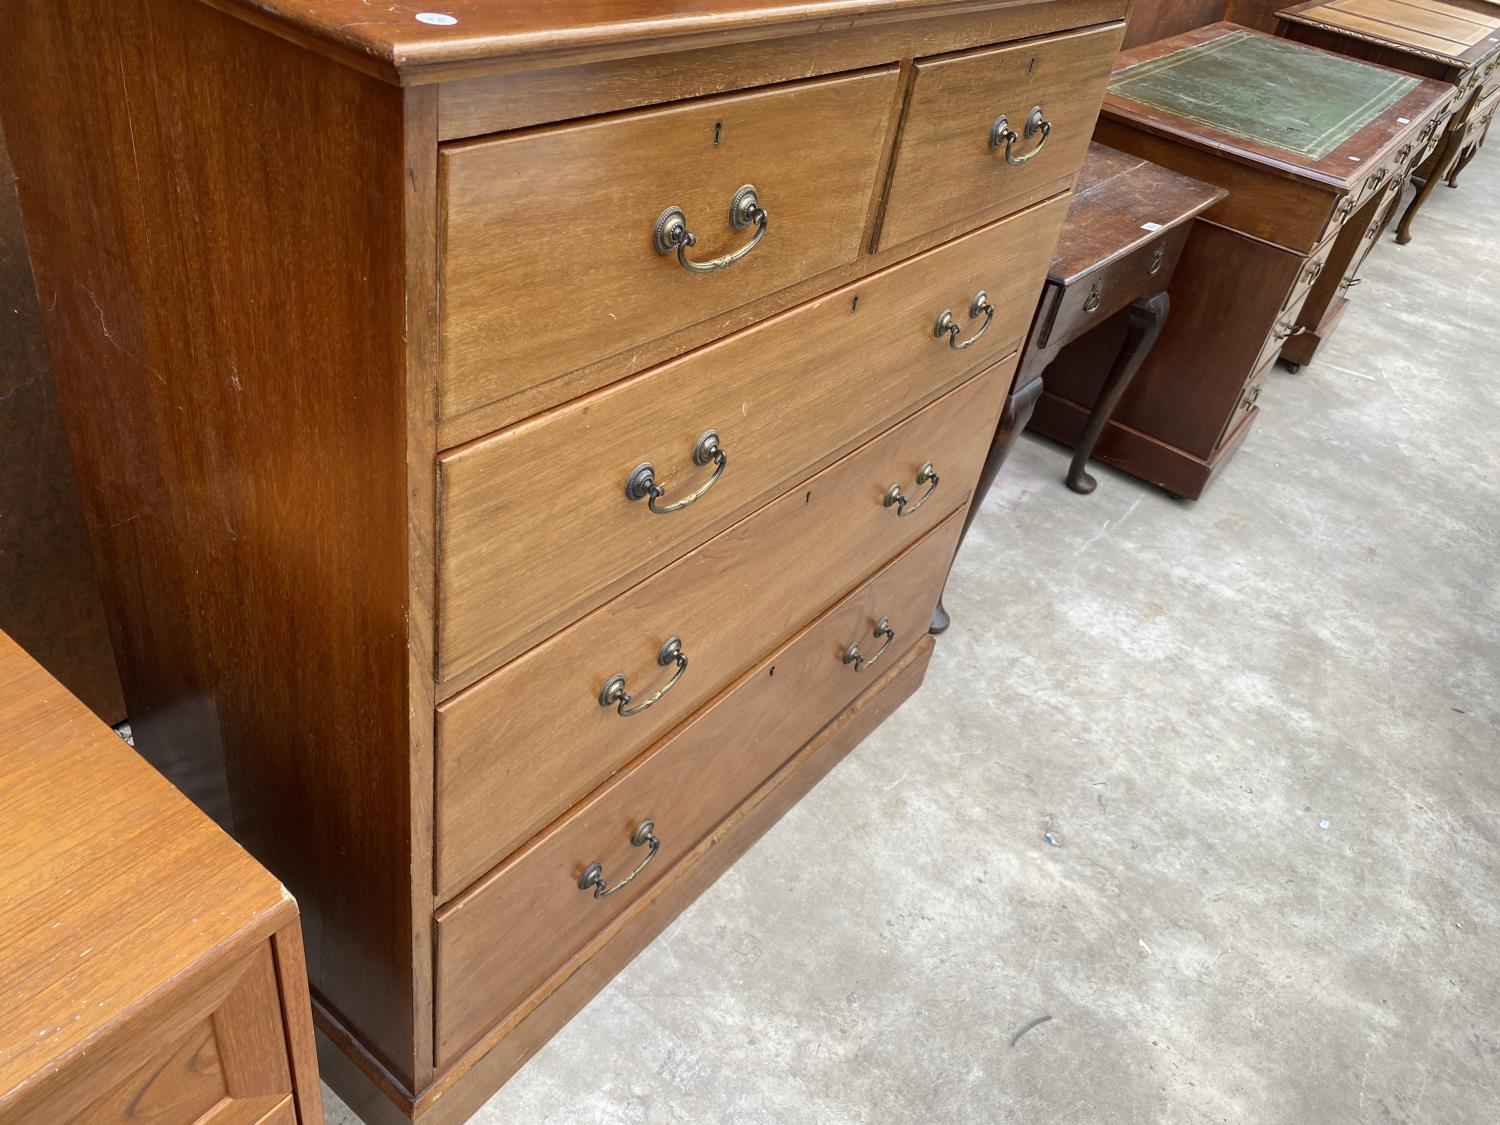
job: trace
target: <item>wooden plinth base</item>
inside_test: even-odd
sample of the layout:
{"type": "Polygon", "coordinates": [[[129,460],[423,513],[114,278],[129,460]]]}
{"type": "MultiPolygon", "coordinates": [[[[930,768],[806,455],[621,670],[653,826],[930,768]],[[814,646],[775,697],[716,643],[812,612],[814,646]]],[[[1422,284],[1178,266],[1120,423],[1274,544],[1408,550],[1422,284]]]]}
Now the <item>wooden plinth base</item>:
{"type": "MultiPolygon", "coordinates": [[[[1197,499],[1242,443],[1258,413],[1258,408],[1252,407],[1233,433],[1206,460],[1113,420],[1106,424],[1092,457],[1152,483],[1181,498],[1197,499]]],[[[1044,391],[1031,418],[1029,430],[1074,448],[1083,435],[1091,411],[1068,400],[1044,391]]]]}

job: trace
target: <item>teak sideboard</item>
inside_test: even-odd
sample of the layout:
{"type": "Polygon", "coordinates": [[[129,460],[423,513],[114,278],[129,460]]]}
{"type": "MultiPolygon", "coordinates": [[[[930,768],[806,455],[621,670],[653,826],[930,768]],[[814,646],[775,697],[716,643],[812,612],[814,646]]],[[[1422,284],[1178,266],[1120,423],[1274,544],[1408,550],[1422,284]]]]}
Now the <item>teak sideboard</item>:
{"type": "Polygon", "coordinates": [[[1126,0],[724,0],[716,5],[624,0],[568,5],[462,0],[435,11],[350,0],[40,0],[15,6],[0,90],[66,419],[138,744],[284,880],[302,902],[325,1077],[369,1120],[462,1121],[702,889],[920,683],[932,649],[927,629],[1028,326],[1122,34],[1126,0]]]}
{"type": "Polygon", "coordinates": [[[320,1125],[324,1122],[297,906],[281,884],[4,633],[0,637],[0,961],[0,1121],[13,1125],[320,1125]]]}

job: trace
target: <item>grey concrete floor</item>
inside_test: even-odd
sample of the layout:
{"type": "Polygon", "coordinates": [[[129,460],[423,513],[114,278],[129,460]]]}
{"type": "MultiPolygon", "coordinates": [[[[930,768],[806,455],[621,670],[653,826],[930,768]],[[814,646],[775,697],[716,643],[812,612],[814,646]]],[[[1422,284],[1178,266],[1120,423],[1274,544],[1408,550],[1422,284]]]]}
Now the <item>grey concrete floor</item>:
{"type": "MultiPolygon", "coordinates": [[[[1409,247],[1378,246],[1340,332],[1311,367],[1272,375],[1255,432],[1201,502],[1188,504],[1106,469],[1092,498],[1066,491],[1062,449],[1026,436],[984,506],[949,587],[953,627],[940,643],[925,686],[576,1018],[475,1119],[485,1125],[602,1122],[864,1125],[879,1123],[1414,1123],[1492,1125],[1500,1114],[1500,295],[1500,143],[1467,169],[1461,191],[1437,190],[1409,247]]],[[[330,1094],[333,1125],[354,1120],[330,1094]]]]}

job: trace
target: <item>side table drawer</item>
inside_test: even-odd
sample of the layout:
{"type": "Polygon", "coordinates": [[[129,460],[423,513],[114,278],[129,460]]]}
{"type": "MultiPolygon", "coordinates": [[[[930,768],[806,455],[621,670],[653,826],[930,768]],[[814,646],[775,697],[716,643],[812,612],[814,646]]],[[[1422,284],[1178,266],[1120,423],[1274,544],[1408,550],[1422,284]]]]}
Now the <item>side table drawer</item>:
{"type": "Polygon", "coordinates": [[[1036,346],[1047,346],[1052,339],[1065,340],[1093,323],[1101,323],[1136,298],[1150,295],[1165,286],[1151,283],[1153,278],[1169,279],[1194,224],[1188,221],[1161,237],[1082,277],[1066,287],[1051,322],[1039,336],[1036,346]]]}
{"type": "Polygon", "coordinates": [[[1017,349],[1035,305],[1035,279],[1045,267],[1068,202],[1061,197],[868,277],[688,355],[439,458],[438,674],[446,695],[686,551],[710,529],[726,525],[944,390],[1017,349]],[[973,309],[980,292],[987,293],[992,316],[973,309]],[[947,309],[956,335],[936,331],[947,309]],[[651,495],[644,472],[647,465],[662,496],[651,495]],[[717,436],[718,453],[710,456],[704,436],[717,436]]]}
{"type": "Polygon", "coordinates": [[[1021,206],[1069,186],[1091,138],[1100,100],[1123,35],[1123,25],[1112,25],[919,62],[902,129],[879,239],[881,249],[892,247],[949,224],[1021,206]]]}
{"type": "Polygon", "coordinates": [[[440,1064],[454,1057],[523,1001],[592,936],[622,912],[877,677],[878,673],[927,635],[931,614],[963,524],[958,512],[755,667],[668,740],[596,792],[496,872],[438,913],[436,923],[436,1050],[440,1064]],[[595,865],[606,896],[579,885],[595,865]],[[850,645],[857,645],[861,661],[845,660],[850,645]],[[890,634],[875,635],[882,622],[890,634]]]}
{"type": "Polygon", "coordinates": [[[440,899],[457,892],[708,699],[827,605],[962,504],[983,463],[1015,363],[1012,359],[971,380],[438,708],[436,760],[436,870],[440,899]],[[631,702],[601,704],[605,686],[621,674],[631,702]],[[680,638],[683,663],[658,656],[672,637],[680,638]],[[887,504],[890,486],[898,485],[908,503],[887,504]],[[917,481],[929,463],[937,483],[917,481]],[[647,701],[667,683],[671,685],[654,704],[647,701]]]}
{"type": "Polygon", "coordinates": [[[854,260],[859,254],[894,99],[896,70],[885,69],[712,98],[443,147],[441,161],[443,207],[441,416],[451,419],[854,260]],[[656,227],[673,207],[695,244],[682,247],[682,259],[699,264],[739,254],[733,263],[709,274],[689,269],[680,261],[665,225],[659,242],[656,227]],[[765,217],[757,219],[742,189],[748,185],[765,217]]]}

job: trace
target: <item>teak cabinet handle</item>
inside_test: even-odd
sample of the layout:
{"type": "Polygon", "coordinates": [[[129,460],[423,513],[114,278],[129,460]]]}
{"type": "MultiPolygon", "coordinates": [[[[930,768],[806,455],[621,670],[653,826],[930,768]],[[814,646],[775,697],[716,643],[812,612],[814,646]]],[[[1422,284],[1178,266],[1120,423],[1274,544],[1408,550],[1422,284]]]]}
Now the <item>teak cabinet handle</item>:
{"type": "Polygon", "coordinates": [[[1039,154],[1049,138],[1052,126],[1044,117],[1041,106],[1034,106],[1026,119],[1022,136],[1029,140],[1039,132],[1041,136],[1033,148],[1021,155],[1015,155],[1013,149],[1016,142],[1021,139],[1009,126],[1007,117],[1003,114],[993,123],[989,142],[991,149],[999,149],[1003,145],[1006,162],[1015,166],[1024,164],[1039,154]]]}
{"type": "Polygon", "coordinates": [[[717,258],[700,262],[689,259],[685,252],[697,243],[697,238],[688,228],[684,211],[677,205],[668,206],[658,218],[654,233],[654,244],[658,253],[665,255],[675,253],[682,267],[694,273],[711,273],[728,268],[748,255],[761,241],[767,230],[768,212],[760,205],[755,187],[747,184],[736,190],[729,207],[728,220],[732,229],[743,230],[755,225],[756,230],[749,242],[735,251],[717,258]]]}
{"type": "Polygon", "coordinates": [[[915,503],[911,503],[904,494],[899,483],[892,483],[884,498],[884,506],[888,508],[893,506],[897,507],[897,515],[899,519],[918,510],[937,490],[940,480],[932,462],[928,461],[923,464],[916,475],[915,482],[918,486],[928,484],[927,490],[915,503]]]}
{"type": "Polygon", "coordinates": [[[648,508],[655,514],[668,514],[684,509],[703,497],[720,479],[727,464],[727,454],[721,445],[716,431],[710,429],[700,437],[694,448],[693,462],[701,466],[713,463],[715,468],[708,481],[690,495],[672,504],[660,505],[656,502],[666,494],[666,487],[656,481],[653,465],[649,462],[640,464],[631,472],[626,485],[626,495],[632,502],[648,498],[648,508]]]}
{"type": "Polygon", "coordinates": [[[593,898],[599,899],[609,896],[632,882],[657,855],[660,845],[659,839],[654,832],[654,821],[648,817],[633,831],[630,841],[633,847],[649,846],[648,854],[630,874],[613,886],[607,886],[600,863],[596,861],[587,867],[578,881],[579,890],[593,890],[593,898]]]}
{"type": "Polygon", "coordinates": [[[655,704],[672,689],[685,672],[688,662],[680,637],[673,636],[663,646],[658,655],[657,664],[662,667],[676,666],[676,670],[670,679],[652,695],[642,702],[633,706],[634,699],[627,690],[625,677],[618,673],[605,682],[598,696],[600,706],[606,708],[615,706],[619,715],[628,717],[641,713],[655,704]]]}
{"type": "Polygon", "coordinates": [[[960,343],[958,339],[961,329],[954,320],[951,309],[944,309],[937,320],[934,329],[934,337],[940,339],[947,335],[949,346],[954,350],[963,350],[975,344],[985,333],[993,320],[995,309],[988,299],[986,291],[981,290],[974,298],[969,311],[970,320],[983,315],[985,319],[979,330],[968,339],[960,343]]]}
{"type": "Polygon", "coordinates": [[[895,633],[887,618],[881,618],[874,628],[873,633],[874,638],[884,638],[884,642],[873,656],[865,657],[859,651],[858,643],[851,643],[842,655],[842,663],[846,665],[853,664],[855,671],[860,672],[867,666],[873,666],[891,645],[895,638],[895,633]]]}

